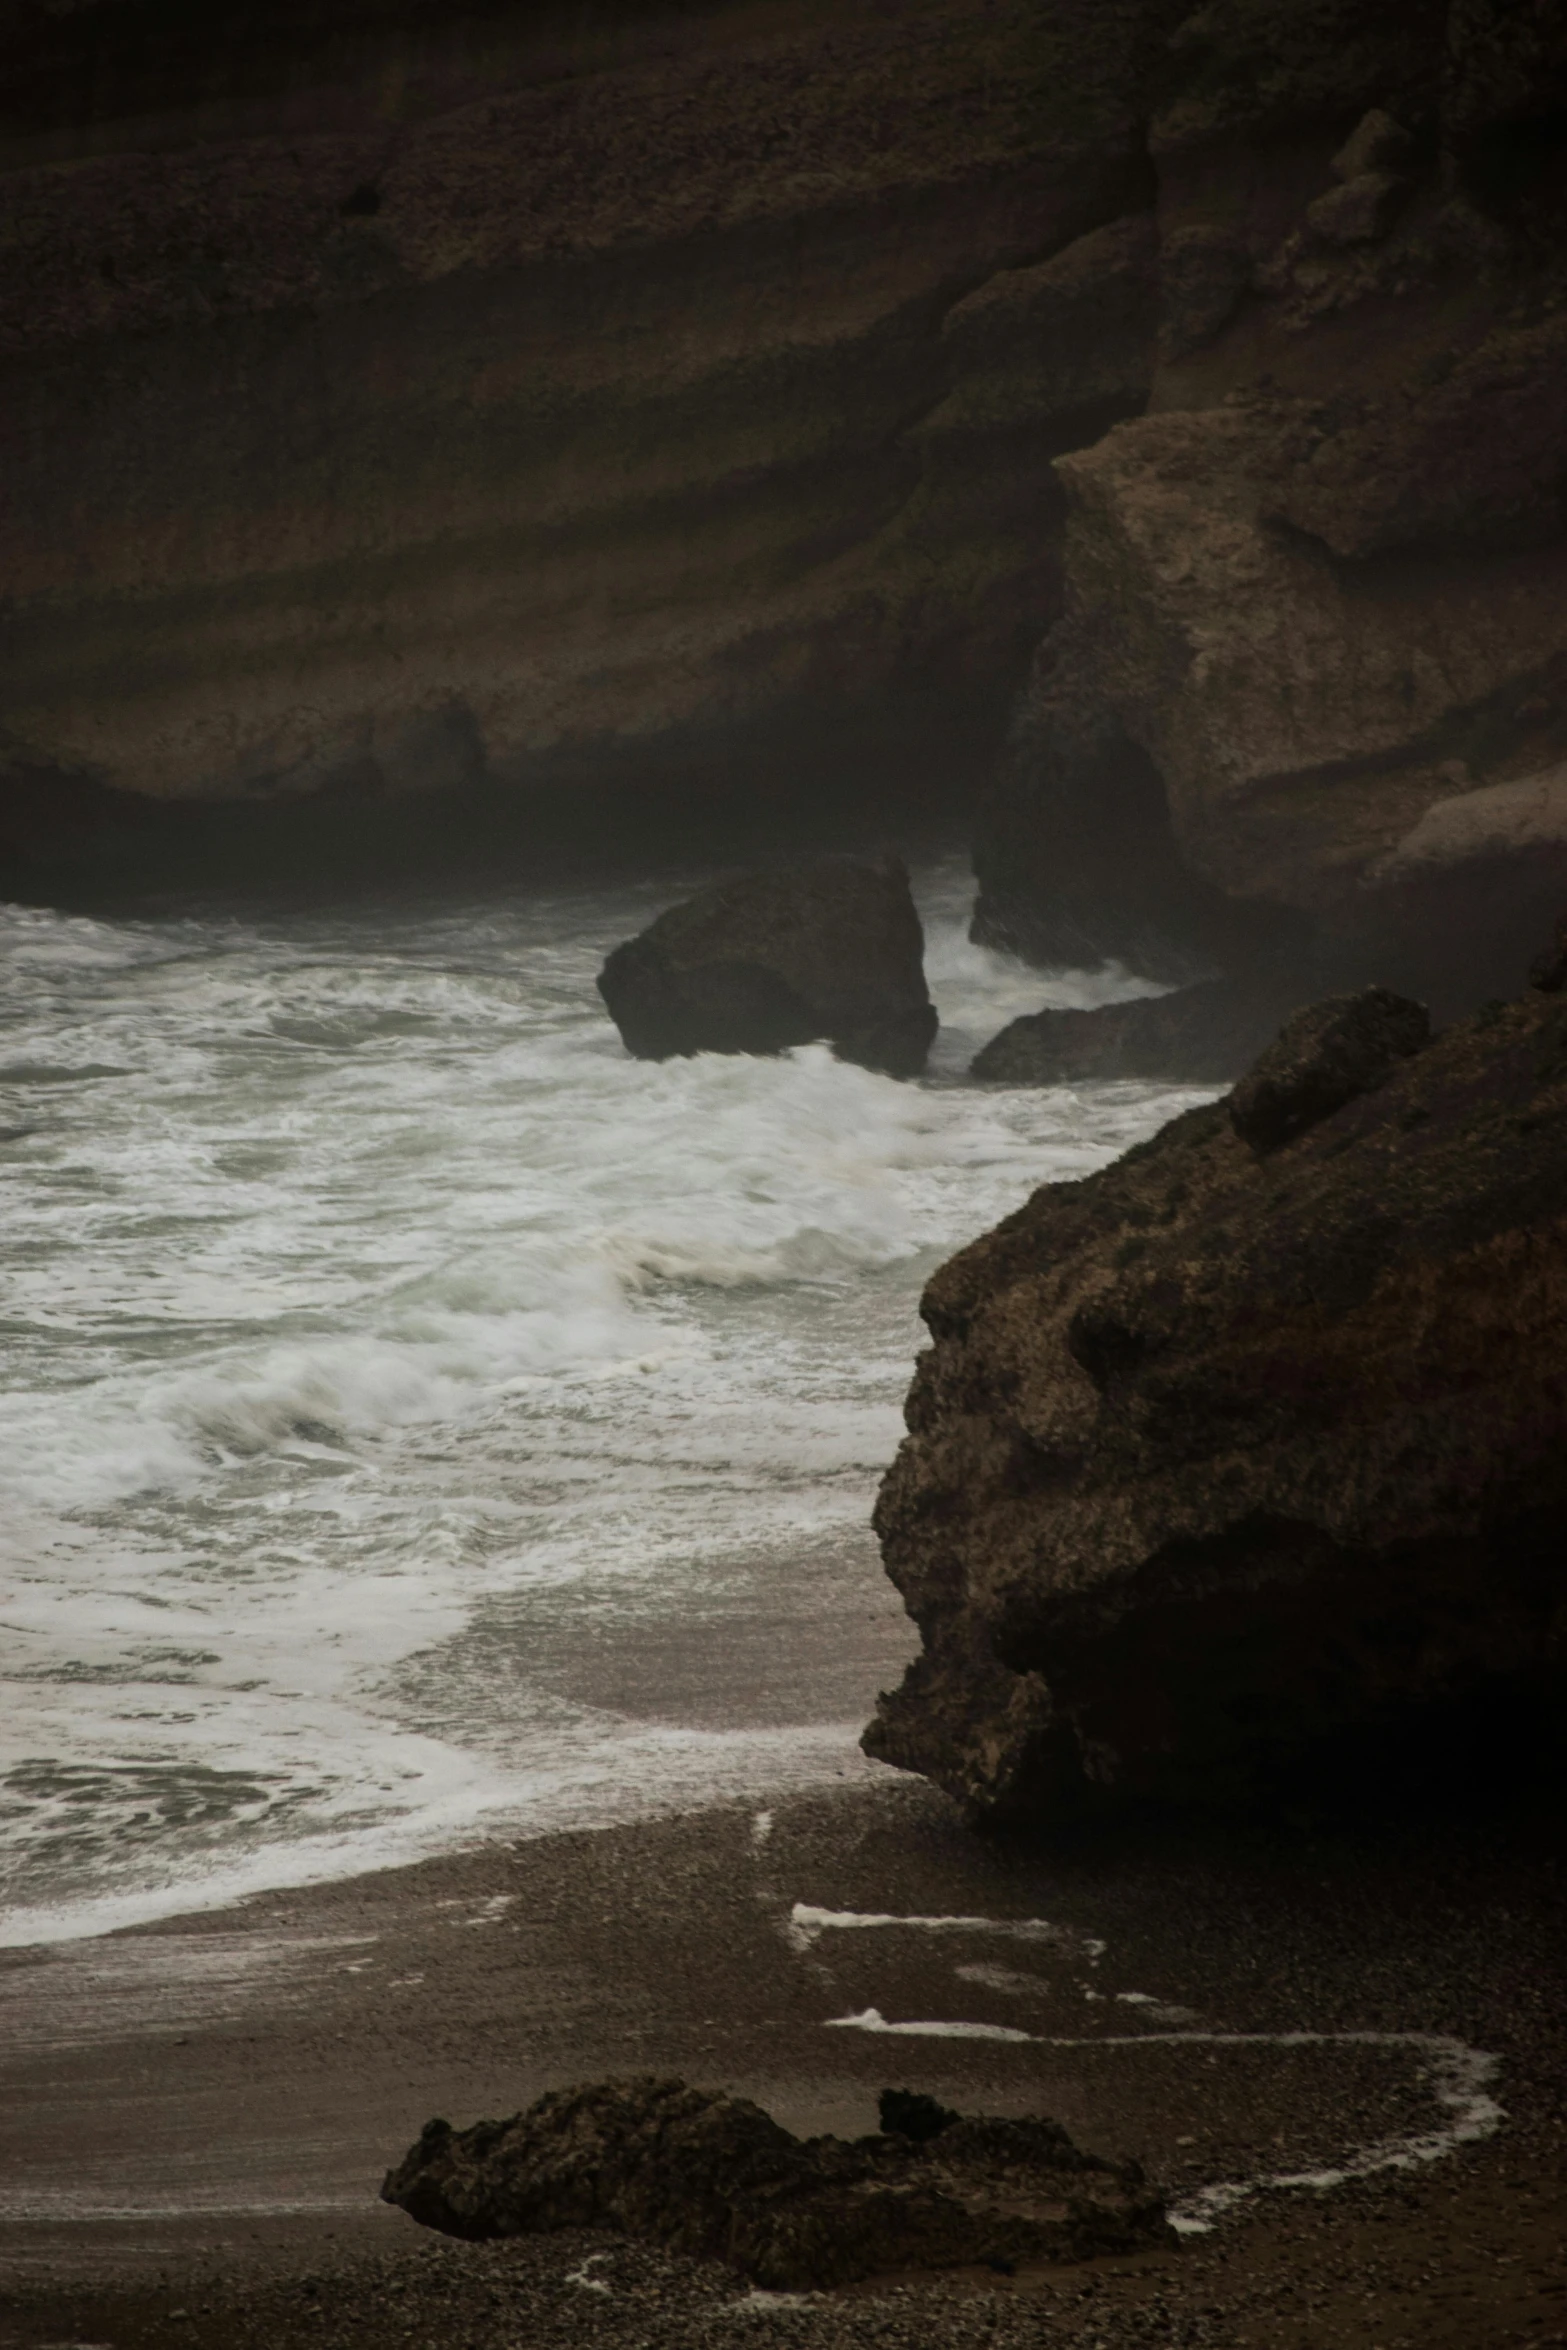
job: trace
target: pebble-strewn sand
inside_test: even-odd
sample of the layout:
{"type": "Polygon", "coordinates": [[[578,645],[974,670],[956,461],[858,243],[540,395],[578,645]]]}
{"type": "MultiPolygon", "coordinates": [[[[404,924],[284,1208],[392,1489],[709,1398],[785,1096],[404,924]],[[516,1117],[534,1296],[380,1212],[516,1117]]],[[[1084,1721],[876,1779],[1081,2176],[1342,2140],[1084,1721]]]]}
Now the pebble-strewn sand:
{"type": "Polygon", "coordinates": [[[0,2149],[0,2343],[260,2349],[282,2344],[532,2350],[534,2345],[886,2344],[1212,2344],[1215,2350],[1465,2350],[1567,2342],[1567,1905],[1550,1822],[1431,1822],[1346,1835],[1143,1835],[1052,1854],[978,1840],[917,1783],[778,1805],[769,1821],[739,1809],[501,1848],[100,1940],[4,1953],[0,1974],[6,2124],[0,2149]],[[742,2280],[602,2236],[473,2248],[433,2239],[374,2200],[380,2174],[430,2116],[510,2112],[547,2085],[632,2069],[671,2072],[754,2096],[795,2130],[870,2128],[877,2089],[896,2081],[972,2110],[1055,2112],[1084,2144],[1138,2155],[1193,2218],[1214,2186],[1407,2158],[1330,2190],[1261,2187],[1169,2253],[1033,2275],[892,2281],[797,2303],[751,2297],[742,2280]],[[874,2011],[889,2022],[995,2024],[1027,2039],[886,2033],[841,2024],[874,2011]]]}

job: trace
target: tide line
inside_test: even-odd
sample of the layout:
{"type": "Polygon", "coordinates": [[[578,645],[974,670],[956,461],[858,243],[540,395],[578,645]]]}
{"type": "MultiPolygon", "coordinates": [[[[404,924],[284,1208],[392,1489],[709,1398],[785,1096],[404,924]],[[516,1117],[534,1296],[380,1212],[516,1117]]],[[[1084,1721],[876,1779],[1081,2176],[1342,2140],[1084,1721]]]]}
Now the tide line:
{"type": "Polygon", "coordinates": [[[826,2019],[826,2027],[913,2037],[1003,2040],[1064,2049],[1184,2046],[1218,2048],[1382,2047],[1411,2049],[1427,2057],[1430,2069],[1429,2094],[1449,2118],[1435,2129],[1380,2138],[1354,2150],[1337,2165],[1292,2172],[1265,2172],[1204,2187],[1171,2207],[1170,2222],[1182,2234],[1208,2233],[1221,2215],[1256,2193],[1304,2189],[1320,2192],[1384,2171],[1408,2169],[1441,2160],[1468,2144],[1493,2136],[1507,2117],[1491,2092],[1501,2059],[1451,2035],[1417,2032],[1295,2030],[1270,2034],[1198,2030],[1076,2036],[1036,2035],[1011,2027],[940,2021],[889,2022],[874,2006],[857,2014],[826,2019]]]}

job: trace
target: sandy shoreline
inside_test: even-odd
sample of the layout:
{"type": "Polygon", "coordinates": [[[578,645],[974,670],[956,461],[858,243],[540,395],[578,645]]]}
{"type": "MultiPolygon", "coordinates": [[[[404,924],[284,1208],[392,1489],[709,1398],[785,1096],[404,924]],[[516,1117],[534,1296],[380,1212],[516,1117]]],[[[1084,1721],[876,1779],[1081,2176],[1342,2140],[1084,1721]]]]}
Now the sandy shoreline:
{"type": "Polygon", "coordinates": [[[1190,2215],[1213,2187],[1410,2157],[1343,2187],[1254,2191],[1179,2249],[1099,2274],[956,2281],[762,2312],[810,2342],[929,2336],[1024,2339],[1088,2286],[1097,2341],[1475,2343],[1567,2340],[1565,1875],[1548,1822],[1407,1825],[1343,1838],[1132,1837],[1058,1852],[979,1841],[922,1785],[892,1783],[788,1801],[484,1849],[101,1938],[0,1953],[6,2128],[0,2147],[0,2341],[19,2344],[418,2340],[385,2299],[439,2307],[441,2341],[699,2340],[735,2319],[735,2281],[602,2242],[446,2247],[376,2201],[379,2177],[433,2113],[461,2122],[514,2110],[547,2086],[619,2071],[663,2071],[753,2096],[796,2131],[868,2129],[880,2086],[903,2082],[970,2110],[1055,2113],[1086,2146],[1140,2158],[1190,2215]],[[849,2021],[874,2011],[890,2022],[979,2024],[1017,2037],[891,2036],[849,2021]],[[947,1927],[843,1923],[844,1916],[986,1920],[947,1927]]]}

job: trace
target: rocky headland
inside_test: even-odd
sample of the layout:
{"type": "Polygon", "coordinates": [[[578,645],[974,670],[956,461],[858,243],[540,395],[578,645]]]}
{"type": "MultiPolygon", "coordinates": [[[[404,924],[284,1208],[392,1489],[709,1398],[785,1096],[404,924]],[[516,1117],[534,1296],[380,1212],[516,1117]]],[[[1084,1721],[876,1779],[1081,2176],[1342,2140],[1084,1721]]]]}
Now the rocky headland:
{"type": "Polygon", "coordinates": [[[1114,1165],[1080,1182],[1051,1185],[935,1275],[921,1307],[935,1343],[920,1359],[907,1407],[908,1433],[876,1507],[885,1563],[921,1630],[924,1650],[865,1733],[869,1753],[926,1774],[981,1817],[1061,1821],[1111,1801],[1254,1803],[1347,1775],[1360,1800],[1391,1776],[1516,1769],[1509,1733],[1559,1700],[1567,1653],[1561,1531],[1567,1509],[1561,1340],[1567,1254],[1567,957],[1543,957],[1534,990],[1430,1037],[1425,1007],[1376,988],[1300,1013],[1230,1096],[1179,1118],[1114,1165]]]}
{"type": "MultiPolygon", "coordinates": [[[[670,0],[250,3],[204,14],[164,0],[0,0],[1,893],[60,902],[116,882],[419,871],[506,828],[520,854],[573,810],[936,800],[973,820],[981,937],[1046,966],[1119,960],[1178,994],[1017,1024],[979,1070],[1006,1083],[1174,1075],[1241,1084],[1086,1181],[1049,1187],[943,1268],[878,1531],[924,1646],[865,1743],[923,1780],[440,1856],[410,1870],[7,1957],[10,2194],[0,2315],[16,2340],[254,2350],[296,2340],[716,2344],[759,2313],[715,2248],[767,2279],[874,2278],[778,2315],[801,2343],[1199,2345],[1552,2340],[1564,2282],[1560,1824],[1524,1734],[1561,1698],[1567,1213],[1567,946],[1523,966],[1567,892],[1567,44],[1560,11],[1493,0],[850,0],[670,0]],[[426,2113],[524,2110],[518,2123],[422,2139],[402,2184],[487,2236],[521,2142],[546,2173],[549,2236],[399,2246],[372,2174],[426,2113]],[[1368,1794],[1438,1767],[1527,1802],[1380,1831],[1368,1794]],[[862,2139],[893,2032],[907,2079],[999,2121],[862,2139]],[[1181,1805],[1172,1835],[970,1837],[936,1789],[998,1826],[1181,1805]],[[1122,2147],[1231,2229],[1178,2252],[1122,2147]],[[932,2245],[985,2267],[937,2285],[884,2273],[932,2245]],[[642,2127],[701,2156],[648,2171],[642,2127]],[[606,2109],[555,2084],[639,2081],[606,2109]],[[1265,1800],[1265,1838],[1206,1816],[1265,1800]]],[[[846,1047],[856,1025],[814,1000],[800,1017],[846,1047]]],[[[923,980],[897,1006],[928,1043],[923,980]]]]}

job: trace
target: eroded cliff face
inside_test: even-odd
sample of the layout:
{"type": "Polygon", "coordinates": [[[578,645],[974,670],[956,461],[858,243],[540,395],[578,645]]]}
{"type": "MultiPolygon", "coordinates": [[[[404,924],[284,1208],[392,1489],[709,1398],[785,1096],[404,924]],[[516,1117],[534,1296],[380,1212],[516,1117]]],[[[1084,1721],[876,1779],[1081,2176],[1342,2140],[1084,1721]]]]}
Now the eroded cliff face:
{"type": "Polygon", "coordinates": [[[1046,636],[979,833],[980,933],[1050,963],[1117,955],[1172,981],[1287,954],[1342,977],[1399,979],[1450,1012],[1520,982],[1528,943],[1567,887],[1567,840],[1558,773],[1567,743],[1567,37],[1560,11],[1508,9],[1495,0],[1384,9],[1223,0],[1184,21],[1165,53],[1152,123],[1162,333],[1147,413],[1057,464],[1066,503],[1063,616],[1046,636]]]}
{"type": "Polygon", "coordinates": [[[1029,652],[1059,603],[1056,456],[1142,406],[1156,331],[1142,87],[1170,11],[1139,0],[1032,10],[1000,0],[549,12],[516,4],[445,22],[434,8],[346,9],[324,24],[264,3],[219,28],[148,0],[107,0],[67,15],[11,0],[1,149],[0,412],[7,480],[0,720],[12,854],[46,862],[51,843],[149,803],[387,798],[434,791],[724,774],[740,792],[831,754],[849,768],[956,770],[1000,724],[1029,652]]]}
{"type": "Polygon", "coordinates": [[[349,865],[425,805],[562,805],[604,783],[742,798],[877,781],[899,795],[980,782],[1038,652],[979,832],[980,932],[1046,962],[1121,957],[1172,980],[1287,950],[1333,975],[1400,978],[1451,1010],[1502,984],[1567,878],[1567,817],[1552,779],[1567,753],[1567,40],[1559,12],[1488,0],[1220,0],[1194,13],[1177,0],[852,0],[557,8],[489,0],[451,17],[424,0],[261,1],[210,23],[168,0],[8,1],[0,12],[0,428],[6,460],[0,746],[10,886],[48,886],[51,857],[153,828],[172,853],[185,810],[341,810],[349,865]]]}

